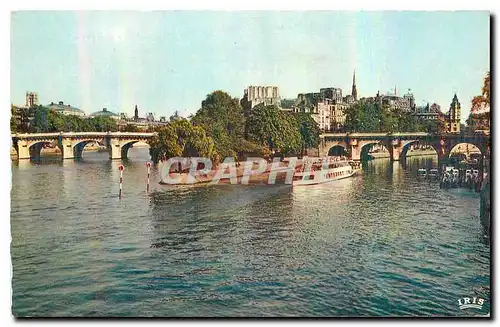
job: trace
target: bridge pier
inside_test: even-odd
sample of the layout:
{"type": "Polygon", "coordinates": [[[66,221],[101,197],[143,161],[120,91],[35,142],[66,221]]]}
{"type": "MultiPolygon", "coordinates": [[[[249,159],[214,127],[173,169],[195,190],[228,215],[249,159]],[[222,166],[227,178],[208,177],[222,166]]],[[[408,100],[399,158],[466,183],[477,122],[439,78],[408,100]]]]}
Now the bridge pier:
{"type": "Polygon", "coordinates": [[[390,154],[391,161],[400,161],[401,157],[401,154],[403,150],[403,147],[399,141],[400,140],[394,140],[389,144],[388,148],[387,148],[390,154]]]}
{"type": "Polygon", "coordinates": [[[120,144],[119,140],[115,139],[108,139],[108,145],[109,157],[111,160],[118,159],[122,159],[122,148],[120,144]]]}
{"type": "Polygon", "coordinates": [[[17,147],[16,148],[18,156],[18,159],[30,159],[31,157],[30,151],[29,148],[30,148],[28,142],[23,140],[19,140],[17,143],[17,147]]]}
{"type": "Polygon", "coordinates": [[[69,139],[62,138],[59,141],[61,152],[62,159],[73,159],[74,157],[74,151],[72,141],[69,139]]]}

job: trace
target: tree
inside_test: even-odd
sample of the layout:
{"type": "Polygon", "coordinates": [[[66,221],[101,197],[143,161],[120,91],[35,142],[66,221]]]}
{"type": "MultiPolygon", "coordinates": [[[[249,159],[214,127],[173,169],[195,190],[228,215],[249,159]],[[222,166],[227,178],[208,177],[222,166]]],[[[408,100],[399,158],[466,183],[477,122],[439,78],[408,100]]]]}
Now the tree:
{"type": "Polygon", "coordinates": [[[286,155],[299,153],[303,147],[303,143],[298,122],[291,114],[280,110],[275,105],[265,106],[261,104],[253,108],[246,121],[246,133],[247,139],[269,148],[270,150],[280,152],[286,155]]]}
{"type": "Polygon", "coordinates": [[[24,133],[25,133],[29,132],[30,122],[30,110],[26,108],[19,108],[18,113],[19,113],[20,121],[20,126],[18,126],[18,131],[24,133]]]}
{"type": "Polygon", "coordinates": [[[488,71],[485,77],[483,82],[483,86],[481,90],[482,94],[474,97],[471,102],[472,102],[472,107],[471,112],[472,112],[476,113],[485,109],[489,111],[490,105],[490,72],[488,71]]]}
{"type": "Polygon", "coordinates": [[[472,100],[472,105],[471,112],[467,121],[468,128],[472,131],[477,130],[489,130],[490,128],[490,72],[488,71],[483,81],[482,94],[474,97],[472,100]]]}
{"type": "Polygon", "coordinates": [[[124,131],[127,132],[138,132],[138,129],[136,125],[131,124],[127,124],[125,127],[124,131]]]}
{"type": "Polygon", "coordinates": [[[319,135],[320,131],[318,125],[311,115],[307,113],[296,113],[294,116],[297,121],[299,125],[299,131],[301,135],[302,143],[303,147],[302,152],[308,148],[316,148],[319,143],[319,135]]]}
{"type": "Polygon", "coordinates": [[[213,139],[217,153],[222,157],[238,157],[240,140],[244,138],[245,118],[243,113],[243,109],[237,99],[233,98],[228,94],[219,90],[207,95],[200,108],[192,118],[191,120],[194,125],[203,127],[207,134],[213,139]]]}
{"type": "Polygon", "coordinates": [[[363,100],[343,110],[346,116],[345,123],[345,129],[349,132],[384,132],[388,133],[397,132],[415,132],[432,130],[438,132],[443,128],[440,121],[429,122],[419,118],[411,112],[398,108],[391,108],[387,105],[378,103],[370,100],[363,100]]]}
{"type": "Polygon", "coordinates": [[[113,118],[107,117],[98,116],[96,117],[90,118],[90,124],[92,127],[93,131],[100,132],[117,131],[118,127],[116,122],[113,118]]]}
{"type": "Polygon", "coordinates": [[[18,131],[18,126],[16,117],[17,115],[17,108],[15,108],[11,103],[11,112],[10,127],[11,133],[17,133],[18,131]]]}
{"type": "Polygon", "coordinates": [[[382,111],[382,106],[374,102],[363,100],[344,109],[344,113],[346,117],[344,125],[346,130],[349,132],[374,132],[384,130],[389,130],[394,129],[397,119],[396,115],[386,110],[382,111]]]}
{"type": "Polygon", "coordinates": [[[217,163],[218,159],[213,140],[207,136],[205,130],[200,126],[194,126],[187,120],[183,118],[173,121],[156,129],[158,135],[154,135],[148,142],[150,146],[150,153],[152,160],[156,163],[161,160],[165,160],[172,157],[205,157],[210,158],[217,163]]]}

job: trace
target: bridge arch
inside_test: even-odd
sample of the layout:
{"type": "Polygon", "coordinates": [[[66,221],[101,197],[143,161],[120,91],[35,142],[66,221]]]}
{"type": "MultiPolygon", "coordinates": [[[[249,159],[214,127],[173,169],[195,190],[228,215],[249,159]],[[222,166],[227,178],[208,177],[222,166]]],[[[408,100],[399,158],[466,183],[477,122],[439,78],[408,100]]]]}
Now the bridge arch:
{"type": "Polygon", "coordinates": [[[338,145],[333,145],[333,146],[329,148],[327,155],[330,156],[348,156],[348,152],[347,148],[344,145],[340,144],[336,144],[338,145]]]}
{"type": "Polygon", "coordinates": [[[146,141],[142,140],[132,140],[122,144],[121,149],[121,155],[122,159],[127,159],[129,155],[128,153],[130,148],[139,143],[141,143],[146,144],[149,148],[149,145],[146,141]]]}
{"type": "MultiPolygon", "coordinates": [[[[41,141],[36,141],[32,142],[29,146],[29,149],[30,157],[34,159],[34,160],[38,160],[41,158],[41,154],[45,145],[52,145],[56,142],[52,141],[46,140],[39,140],[41,141]]],[[[58,145],[55,146],[58,147],[58,145]]],[[[60,147],[59,150],[60,152],[60,147]]]]}
{"type": "Polygon", "coordinates": [[[471,142],[461,142],[463,143],[458,143],[452,146],[448,154],[448,157],[450,157],[456,152],[455,150],[461,151],[465,150],[466,154],[467,152],[474,153],[479,153],[482,157],[484,154],[484,149],[483,149],[479,146],[471,142]]]}
{"type": "Polygon", "coordinates": [[[22,140],[15,139],[13,143],[13,148],[15,149],[16,153],[18,159],[32,159],[39,160],[41,156],[41,153],[45,145],[56,145],[61,152],[62,150],[59,145],[55,139],[47,139],[40,138],[36,139],[32,139],[22,140]]]}
{"type": "Polygon", "coordinates": [[[376,146],[380,146],[388,152],[389,152],[389,150],[384,142],[373,140],[375,141],[366,141],[359,144],[359,150],[360,148],[359,155],[359,159],[363,161],[366,161],[371,159],[369,153],[372,148],[376,146]]]}
{"type": "Polygon", "coordinates": [[[429,142],[427,142],[420,140],[412,140],[403,145],[400,155],[400,160],[404,162],[407,158],[407,154],[410,149],[416,145],[419,145],[431,148],[435,153],[435,155],[439,157],[439,153],[438,150],[437,145],[429,142]]]}
{"type": "Polygon", "coordinates": [[[348,145],[344,139],[338,139],[336,140],[328,140],[323,143],[322,144],[319,154],[320,157],[323,157],[329,155],[331,149],[336,147],[339,146],[345,149],[345,151],[349,152],[348,148],[349,149],[348,145]]]}
{"type": "Polygon", "coordinates": [[[85,147],[90,143],[94,142],[100,145],[104,144],[104,140],[92,139],[81,139],[83,140],[78,140],[74,142],[72,146],[73,148],[73,156],[78,159],[82,158],[85,147]]]}

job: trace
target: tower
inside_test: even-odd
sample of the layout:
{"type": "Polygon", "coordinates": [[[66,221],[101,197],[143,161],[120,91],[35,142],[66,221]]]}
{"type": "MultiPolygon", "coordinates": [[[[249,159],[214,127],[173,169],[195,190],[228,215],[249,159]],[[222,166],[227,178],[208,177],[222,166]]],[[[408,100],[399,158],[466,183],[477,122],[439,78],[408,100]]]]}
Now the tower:
{"type": "Polygon", "coordinates": [[[460,133],[460,112],[461,106],[457,96],[455,92],[451,105],[450,103],[450,107],[448,119],[449,127],[448,131],[451,133],[460,133]]]}
{"type": "Polygon", "coordinates": [[[354,100],[357,101],[357,93],[355,77],[355,71],[354,69],[353,78],[352,90],[351,94],[354,100]]]}
{"type": "Polygon", "coordinates": [[[26,100],[25,104],[27,108],[30,108],[35,106],[38,105],[38,94],[35,92],[31,92],[27,91],[26,94],[26,100]]]}
{"type": "Polygon", "coordinates": [[[137,105],[135,105],[134,120],[137,121],[139,117],[138,116],[138,109],[137,105]]]}

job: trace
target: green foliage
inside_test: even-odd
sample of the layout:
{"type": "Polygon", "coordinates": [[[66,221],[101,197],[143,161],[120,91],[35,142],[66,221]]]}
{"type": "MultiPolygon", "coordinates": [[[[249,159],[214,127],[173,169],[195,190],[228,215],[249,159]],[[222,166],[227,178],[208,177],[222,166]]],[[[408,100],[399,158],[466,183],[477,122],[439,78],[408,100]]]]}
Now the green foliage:
{"type": "Polygon", "coordinates": [[[311,148],[316,148],[319,143],[319,135],[320,131],[318,125],[311,115],[307,113],[296,113],[294,116],[298,123],[304,149],[311,148]]]}
{"type": "Polygon", "coordinates": [[[138,132],[138,127],[136,125],[128,124],[127,124],[124,129],[125,132],[138,132]]]}
{"type": "Polygon", "coordinates": [[[274,105],[269,106],[259,105],[252,109],[246,121],[246,129],[247,139],[262,145],[266,146],[273,151],[279,152],[285,155],[296,154],[300,152],[303,147],[303,142],[300,130],[300,125],[293,115],[287,112],[284,112],[274,105]]]}
{"type": "Polygon", "coordinates": [[[222,91],[216,91],[206,96],[201,107],[191,120],[194,125],[202,126],[208,135],[213,139],[217,153],[223,158],[228,157],[237,157],[241,149],[239,148],[240,142],[244,137],[245,118],[243,113],[243,109],[237,99],[233,98],[228,94],[222,91]]]}
{"type": "Polygon", "coordinates": [[[157,135],[153,136],[149,141],[150,149],[150,153],[152,160],[156,163],[161,160],[167,159],[173,157],[205,157],[209,158],[218,163],[218,159],[213,140],[207,136],[205,130],[200,126],[195,126],[187,120],[182,118],[168,123],[168,124],[157,129],[157,135]]]}
{"type": "Polygon", "coordinates": [[[36,133],[59,132],[98,132],[117,131],[118,129],[116,121],[109,117],[99,117],[89,118],[72,115],[65,115],[61,114],[42,106],[36,106],[28,109],[24,108],[11,108],[12,115],[11,120],[11,130],[20,133],[36,133]],[[15,115],[18,117],[16,121],[15,115]]]}
{"type": "Polygon", "coordinates": [[[437,133],[441,132],[444,127],[443,121],[439,120],[432,121],[430,120],[420,119],[412,113],[404,111],[400,109],[390,109],[389,107],[370,101],[365,100],[357,103],[345,109],[344,112],[346,118],[344,127],[347,132],[383,132],[387,133],[398,132],[424,132],[437,133]]]}
{"type": "Polygon", "coordinates": [[[11,110],[10,127],[11,133],[17,133],[18,129],[18,123],[16,118],[17,112],[16,108],[11,104],[11,110]]]}

